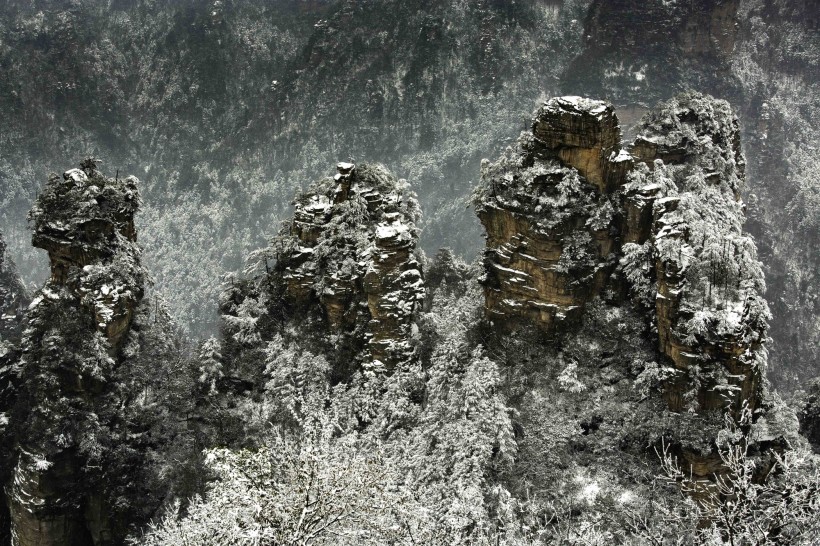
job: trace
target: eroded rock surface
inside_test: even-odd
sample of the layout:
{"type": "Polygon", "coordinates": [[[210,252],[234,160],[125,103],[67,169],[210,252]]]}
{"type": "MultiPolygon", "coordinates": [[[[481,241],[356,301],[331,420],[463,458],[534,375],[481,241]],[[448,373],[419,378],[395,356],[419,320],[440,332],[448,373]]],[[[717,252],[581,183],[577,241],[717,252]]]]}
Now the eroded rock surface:
{"type": "Polygon", "coordinates": [[[397,180],[381,167],[340,163],[335,178],[323,180],[297,199],[294,216],[276,242],[273,256],[272,283],[284,285],[283,301],[290,308],[320,307],[332,334],[350,338],[352,345],[366,339],[366,358],[389,369],[412,357],[411,337],[414,315],[425,294],[420,261],[416,258],[418,205],[405,182],[397,180]]]}
{"type": "Polygon", "coordinates": [[[576,97],[552,98],[535,113],[532,134],[523,134],[514,150],[494,164],[483,163],[481,184],[474,197],[477,213],[485,229],[486,239],[484,284],[487,316],[502,328],[513,328],[522,320],[533,324],[551,335],[561,323],[579,315],[584,304],[599,294],[616,261],[615,216],[617,203],[612,193],[632,164],[631,156],[620,149],[620,131],[612,108],[604,102],[576,97]]]}
{"type": "Polygon", "coordinates": [[[46,289],[64,288],[81,301],[83,307],[93,314],[98,328],[105,336],[115,352],[128,327],[136,305],[142,297],[144,281],[139,261],[140,251],[136,245],[134,217],[140,203],[135,177],[111,180],[101,174],[92,160],[85,160],[79,168],[66,171],[62,177],[51,174],[47,188],[42,192],[29,215],[33,228],[32,244],[48,252],[51,270],[51,280],[46,289]]]}
{"type": "Polygon", "coordinates": [[[616,294],[623,278],[636,304],[642,307],[657,338],[659,355],[668,366],[662,386],[671,411],[729,409],[739,412],[745,403],[753,410],[761,401],[761,375],[766,363],[764,344],[769,314],[763,297],[764,283],[753,240],[742,233],[743,205],[739,198],[745,163],[740,147],[738,122],[727,102],[689,93],[665,104],[645,119],[630,153],[622,150],[617,118],[608,103],[575,97],[552,98],[535,112],[532,134],[523,134],[516,147],[494,164],[483,163],[482,184],[475,194],[476,211],[486,231],[485,272],[485,312],[503,330],[532,324],[551,337],[570,327],[584,305],[607,289],[616,294]]]}
{"type": "Polygon", "coordinates": [[[52,175],[30,213],[33,229],[32,243],[50,253],[51,277],[29,306],[17,379],[21,393],[9,423],[15,432],[15,463],[5,490],[11,515],[13,543],[22,546],[112,544],[123,536],[112,507],[107,504],[105,488],[92,461],[102,446],[111,404],[119,405],[115,372],[124,360],[122,346],[144,292],[144,278],[133,220],[139,204],[136,178],[107,178],[98,171],[94,160],[85,160],[79,169],[68,170],[62,177],[52,175]]]}
{"type": "Polygon", "coordinates": [[[761,378],[766,365],[765,343],[769,313],[763,297],[765,286],[754,242],[742,232],[744,210],[739,195],[744,179],[745,160],[741,151],[738,122],[727,102],[691,93],[671,100],[643,121],[632,153],[642,162],[631,174],[623,193],[628,218],[639,219],[628,223],[625,266],[636,267],[629,257],[639,245],[647,245],[649,265],[645,281],[655,288],[654,302],[646,301],[654,308],[660,349],[676,370],[665,388],[666,398],[674,412],[690,408],[702,411],[732,407],[737,413],[745,403],[753,410],[761,401],[761,378]]]}
{"type": "Polygon", "coordinates": [[[620,151],[621,141],[620,128],[612,107],[605,102],[579,97],[559,97],[548,101],[537,111],[533,123],[533,134],[537,141],[553,152],[565,165],[573,167],[589,182],[597,186],[600,193],[611,193],[623,180],[623,175],[631,164],[626,156],[621,156],[617,162],[613,160],[620,151]]]}

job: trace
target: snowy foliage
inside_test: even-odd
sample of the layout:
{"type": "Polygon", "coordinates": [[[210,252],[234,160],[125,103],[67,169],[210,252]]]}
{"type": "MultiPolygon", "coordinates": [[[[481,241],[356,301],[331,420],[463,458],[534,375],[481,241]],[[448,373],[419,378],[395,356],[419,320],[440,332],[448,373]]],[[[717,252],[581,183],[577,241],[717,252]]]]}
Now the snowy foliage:
{"type": "Polygon", "coordinates": [[[623,245],[623,256],[620,260],[620,264],[635,300],[645,307],[650,308],[654,305],[657,289],[653,281],[653,277],[651,273],[654,268],[653,250],[651,245],[648,241],[642,245],[627,243],[623,245]]]}
{"type": "MultiPolygon", "coordinates": [[[[739,148],[737,122],[727,102],[689,92],[668,101],[663,107],[643,120],[637,145],[647,145],[659,155],[684,153],[684,159],[655,159],[651,170],[645,165],[637,167],[622,190],[627,199],[646,200],[641,194],[652,194],[652,237],[641,245],[630,243],[625,244],[621,267],[636,301],[647,307],[653,307],[656,296],[678,298],[682,317],[674,327],[677,337],[692,346],[730,338],[745,346],[759,345],[766,340],[767,323],[771,317],[764,299],[765,285],[754,241],[741,231],[744,219],[743,204],[739,196],[742,186],[745,161],[739,148]],[[667,286],[665,295],[658,292],[659,275],[667,286]]],[[[754,366],[761,360],[753,358],[754,366]]]]}
{"type": "Polygon", "coordinates": [[[820,527],[816,518],[820,503],[820,491],[818,487],[819,462],[801,446],[780,453],[772,451],[762,456],[753,448],[760,439],[749,428],[752,413],[746,411],[739,424],[727,416],[725,428],[718,434],[717,447],[723,468],[714,481],[694,480],[669,449],[662,451],[663,473],[658,478],[680,486],[682,494],[680,501],[683,506],[652,500],[631,516],[634,528],[641,539],[662,545],[676,539],[706,546],[730,544],[757,544],[761,545],[790,544],[808,546],[820,540],[820,527]]]}

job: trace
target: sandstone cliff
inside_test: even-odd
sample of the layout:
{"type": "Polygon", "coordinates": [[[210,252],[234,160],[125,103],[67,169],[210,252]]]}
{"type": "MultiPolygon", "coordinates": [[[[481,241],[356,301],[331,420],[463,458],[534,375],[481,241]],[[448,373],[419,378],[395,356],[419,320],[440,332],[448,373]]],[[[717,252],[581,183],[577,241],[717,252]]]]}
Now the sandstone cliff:
{"type": "Polygon", "coordinates": [[[611,194],[631,164],[631,156],[620,151],[620,131],[611,106],[603,102],[575,97],[550,99],[536,114],[531,134],[523,134],[516,149],[494,164],[484,163],[482,167],[482,184],[474,196],[477,213],[486,231],[485,270],[484,281],[487,315],[502,328],[515,326],[517,318],[534,323],[545,332],[553,333],[559,323],[578,315],[583,305],[599,293],[616,262],[613,224],[616,204],[611,194]]]}
{"type": "Polygon", "coordinates": [[[106,446],[106,431],[117,414],[122,414],[127,387],[114,378],[123,360],[123,344],[144,293],[144,278],[133,220],[139,201],[136,178],[110,179],[99,172],[93,159],[59,176],[52,175],[29,215],[33,225],[33,244],[48,251],[52,276],[38,293],[27,311],[27,327],[21,343],[22,351],[16,379],[20,392],[9,422],[14,432],[14,467],[5,489],[11,515],[13,543],[22,546],[110,544],[122,539],[122,530],[115,516],[117,509],[108,504],[107,488],[114,485],[99,476],[107,470],[96,466],[106,446]]]}
{"type": "MultiPolygon", "coordinates": [[[[222,305],[227,331],[228,353],[243,352],[236,340],[247,339],[251,351],[257,339],[269,339],[288,325],[297,325],[302,334],[313,332],[310,343],[312,350],[328,355],[334,380],[344,379],[364,367],[388,371],[413,358],[413,320],[426,294],[417,248],[418,234],[415,223],[419,216],[418,203],[405,182],[397,180],[382,167],[339,163],[336,176],[318,182],[296,199],[293,218],[286,223],[269,248],[257,254],[256,261],[263,274],[249,284],[229,291],[222,305]],[[253,335],[243,337],[242,331],[250,323],[244,318],[253,305],[260,309],[253,313],[253,335]]],[[[258,375],[259,365],[248,362],[244,376],[258,375]]]]}
{"type": "MultiPolygon", "coordinates": [[[[754,242],[741,231],[744,217],[740,193],[744,180],[745,161],[741,151],[738,122],[728,103],[693,94],[683,95],[664,104],[641,124],[633,150],[637,159],[645,162],[631,174],[623,195],[629,211],[646,219],[651,211],[651,227],[648,234],[629,233],[625,253],[633,252],[637,245],[649,244],[653,266],[648,277],[658,287],[654,302],[660,351],[673,363],[677,377],[665,390],[671,410],[679,411],[689,407],[706,410],[730,406],[738,411],[745,402],[753,410],[761,399],[761,380],[766,364],[765,343],[769,313],[763,296],[765,285],[754,242]]],[[[628,257],[623,262],[627,268],[635,266],[628,257]]]]}
{"type": "Polygon", "coordinates": [[[420,264],[415,256],[418,234],[415,225],[418,215],[417,204],[405,184],[398,182],[382,168],[340,163],[332,184],[327,179],[297,199],[293,221],[286,236],[295,238],[296,249],[274,256],[286,284],[285,299],[292,306],[317,305],[322,307],[332,333],[343,334],[359,329],[367,339],[367,348],[373,361],[391,368],[411,356],[410,336],[414,312],[425,296],[420,264]]]}
{"type": "Polygon", "coordinates": [[[523,134],[516,148],[494,164],[483,164],[482,184],[475,194],[476,210],[486,231],[485,276],[486,318],[506,329],[532,324],[551,337],[574,328],[567,318],[580,317],[583,307],[606,289],[615,294],[627,286],[637,306],[644,308],[663,360],[669,368],[662,386],[671,411],[730,408],[738,412],[744,403],[753,409],[760,403],[768,312],[763,296],[764,284],[753,241],[742,233],[743,205],[739,197],[744,175],[744,160],[740,147],[738,123],[727,102],[691,93],[665,104],[645,120],[630,153],[621,149],[620,132],[612,106],[600,101],[570,97],[551,99],[536,112],[531,134],[523,134]]]}
{"type": "Polygon", "coordinates": [[[93,160],[85,160],[79,169],[73,169],[63,173],[62,180],[56,175],[50,175],[49,185],[40,196],[29,214],[33,227],[32,245],[48,251],[51,271],[50,286],[57,289],[67,289],[93,316],[99,330],[110,344],[112,352],[116,352],[123,335],[130,323],[134,308],[143,296],[144,284],[143,272],[139,264],[140,251],[136,244],[136,233],[133,217],[139,206],[139,197],[136,178],[110,180],[98,171],[93,160]]]}

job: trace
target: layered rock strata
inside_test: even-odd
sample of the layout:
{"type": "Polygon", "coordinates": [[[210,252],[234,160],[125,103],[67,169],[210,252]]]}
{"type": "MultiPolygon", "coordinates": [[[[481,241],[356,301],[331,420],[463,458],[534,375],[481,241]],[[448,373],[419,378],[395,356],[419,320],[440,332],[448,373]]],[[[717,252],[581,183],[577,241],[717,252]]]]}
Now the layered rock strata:
{"type": "Polygon", "coordinates": [[[562,97],[548,100],[536,113],[533,121],[532,132],[538,143],[542,144],[564,164],[575,168],[584,179],[596,186],[601,194],[611,193],[622,181],[631,164],[627,155],[618,156],[621,149],[621,137],[619,123],[611,106],[604,102],[576,97],[562,97]]]}
{"type": "Polygon", "coordinates": [[[293,217],[275,242],[273,283],[284,285],[284,300],[290,308],[319,308],[333,335],[363,337],[366,341],[366,359],[389,370],[413,356],[411,341],[414,315],[425,296],[421,265],[416,256],[418,204],[404,182],[397,180],[381,167],[340,163],[335,178],[321,181],[297,199],[293,217]]]}
{"type": "Polygon", "coordinates": [[[550,100],[536,112],[531,133],[522,135],[516,149],[494,164],[482,163],[482,184],[474,197],[477,213],[486,233],[484,286],[487,316],[500,326],[513,328],[522,321],[534,324],[545,333],[553,334],[560,323],[580,315],[583,305],[599,293],[616,261],[614,224],[615,204],[613,193],[632,164],[631,156],[620,150],[620,130],[611,106],[603,102],[575,97],[563,97],[550,100]]]}
{"type": "Polygon", "coordinates": [[[144,292],[144,281],[133,218],[140,204],[136,178],[109,179],[98,171],[94,160],[85,160],[79,169],[68,170],[62,177],[53,174],[29,214],[33,225],[33,244],[48,251],[52,276],[35,297],[27,312],[27,328],[22,340],[18,382],[22,394],[10,425],[16,430],[15,455],[16,461],[5,490],[10,511],[13,543],[20,546],[110,544],[116,541],[110,507],[106,507],[103,484],[94,482],[94,471],[85,465],[94,453],[106,401],[113,390],[124,386],[111,384],[114,372],[123,361],[122,344],[144,292]]]}
{"type": "MultiPolygon", "coordinates": [[[[144,294],[144,277],[139,263],[140,251],[136,244],[134,217],[139,205],[136,177],[110,180],[98,171],[93,160],[85,160],[80,168],[68,170],[61,177],[51,174],[47,188],[41,194],[29,214],[33,227],[32,245],[47,251],[50,263],[51,279],[44,291],[51,289],[67,289],[71,295],[79,300],[83,308],[93,316],[98,329],[109,342],[112,352],[116,352],[123,335],[128,329],[135,307],[144,294]]],[[[42,293],[36,301],[44,301],[42,293]]]]}
{"type": "Polygon", "coordinates": [[[550,99],[535,114],[532,132],[521,135],[517,146],[494,164],[483,163],[482,183],[475,195],[476,210],[486,232],[485,271],[485,310],[487,318],[507,330],[532,324],[550,337],[571,326],[571,319],[609,284],[615,289],[623,277],[638,305],[644,307],[657,334],[658,350],[670,371],[662,386],[670,409],[703,411],[730,408],[737,414],[744,404],[753,409],[760,403],[768,311],[762,296],[764,284],[753,241],[742,233],[743,207],[739,197],[745,174],[737,121],[727,102],[691,93],[665,104],[643,122],[631,153],[621,150],[618,121],[608,103],[573,97],[550,99]],[[620,275],[612,277],[618,262],[620,275]]]}
{"type": "Polygon", "coordinates": [[[641,124],[633,152],[644,163],[630,175],[630,183],[623,189],[628,218],[642,218],[638,229],[629,228],[626,239],[631,242],[651,245],[653,266],[650,276],[657,289],[654,306],[660,350],[676,370],[676,378],[666,385],[665,393],[671,409],[678,411],[691,408],[701,411],[730,407],[738,412],[744,403],[754,410],[760,400],[761,379],[766,363],[765,342],[769,313],[763,296],[765,286],[754,243],[742,230],[744,208],[739,196],[744,179],[745,160],[741,151],[738,122],[727,102],[691,93],[681,96],[663,105],[641,124]],[[646,230],[651,215],[651,229],[646,230]]]}

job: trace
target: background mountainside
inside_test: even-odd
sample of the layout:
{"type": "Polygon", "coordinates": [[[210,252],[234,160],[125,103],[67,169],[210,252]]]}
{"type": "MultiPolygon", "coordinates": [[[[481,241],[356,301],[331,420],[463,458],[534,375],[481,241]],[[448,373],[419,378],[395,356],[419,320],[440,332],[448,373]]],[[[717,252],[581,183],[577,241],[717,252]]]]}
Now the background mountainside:
{"type": "Polygon", "coordinates": [[[424,211],[420,244],[429,254],[446,245],[470,260],[480,248],[479,226],[465,201],[477,179],[481,157],[496,157],[527,124],[526,115],[542,97],[570,92],[612,100],[624,125],[633,124],[647,106],[691,87],[730,100],[740,114],[748,162],[749,228],[758,240],[768,282],[768,299],[773,312],[771,361],[774,377],[784,385],[812,373],[818,345],[816,255],[811,248],[818,235],[818,96],[818,3],[755,0],[682,3],[531,0],[517,2],[356,1],[350,0],[261,2],[124,0],[105,3],[76,1],[7,1],[0,17],[0,107],[4,111],[0,136],[0,228],[26,281],[41,281],[45,270],[43,257],[31,249],[24,216],[49,170],[89,153],[103,159],[107,170],[139,175],[145,204],[138,220],[146,265],[177,318],[196,336],[213,331],[217,325],[216,304],[223,273],[240,268],[249,251],[263,245],[289,211],[290,198],[337,160],[379,161],[410,182],[424,211]]]}

